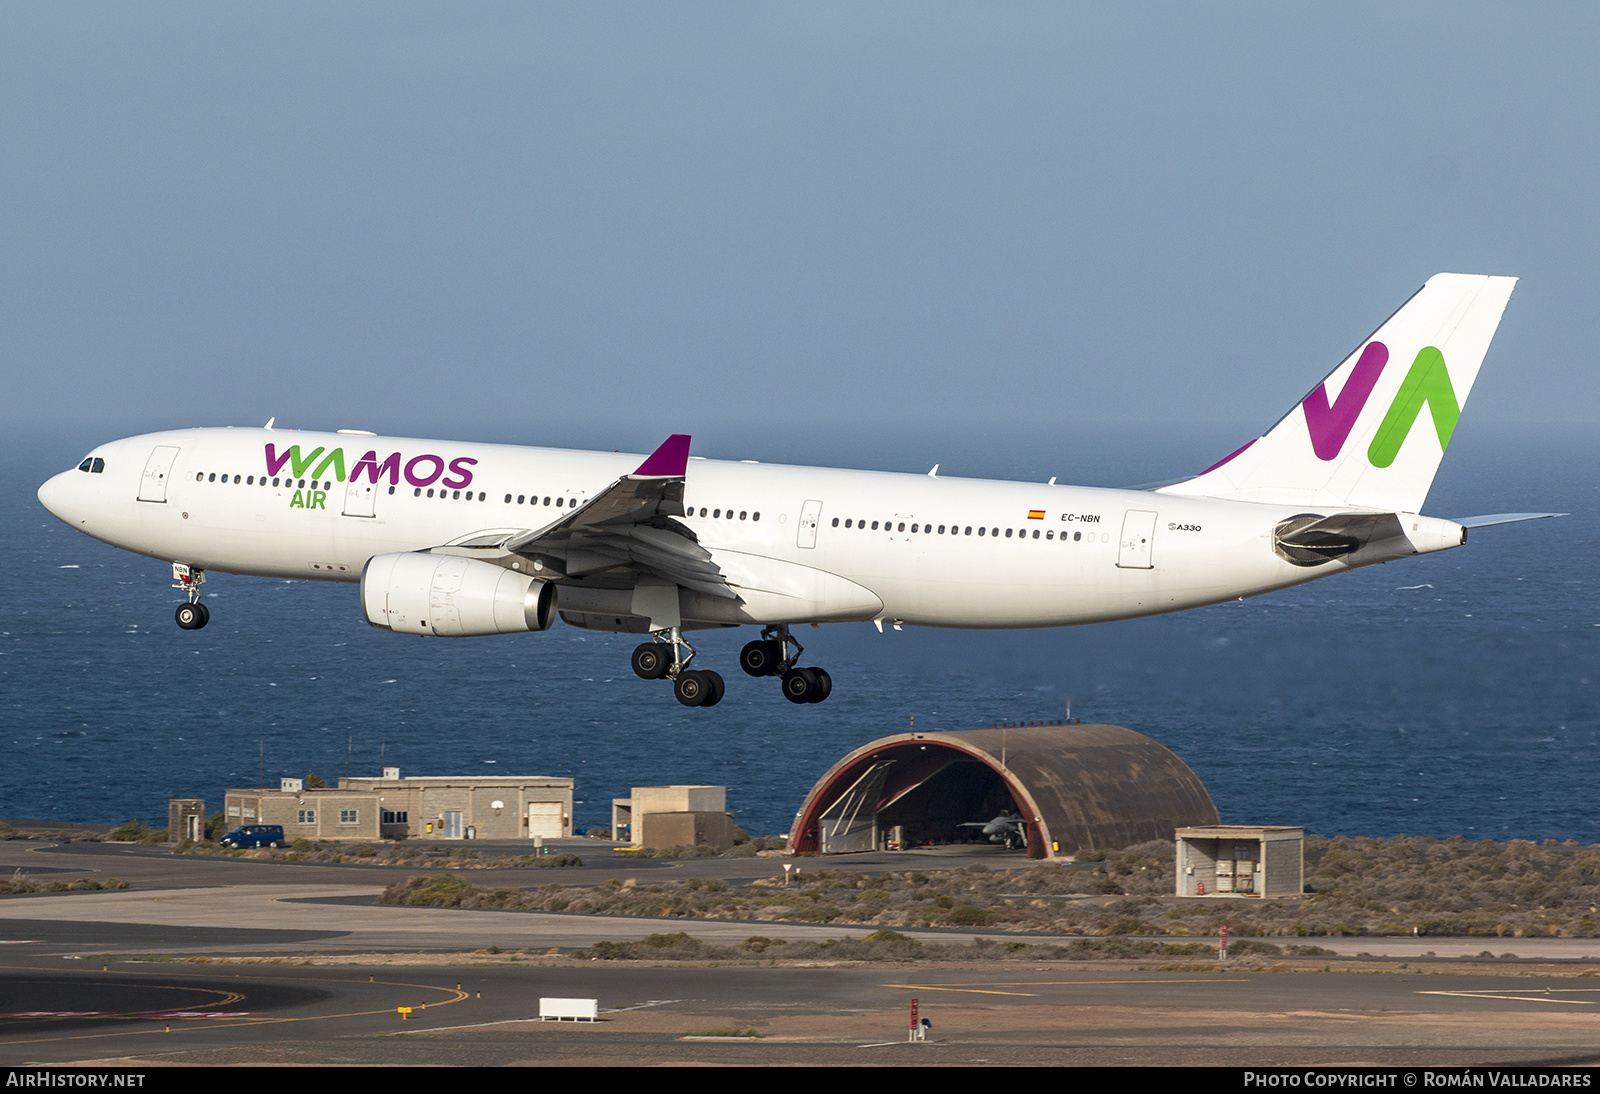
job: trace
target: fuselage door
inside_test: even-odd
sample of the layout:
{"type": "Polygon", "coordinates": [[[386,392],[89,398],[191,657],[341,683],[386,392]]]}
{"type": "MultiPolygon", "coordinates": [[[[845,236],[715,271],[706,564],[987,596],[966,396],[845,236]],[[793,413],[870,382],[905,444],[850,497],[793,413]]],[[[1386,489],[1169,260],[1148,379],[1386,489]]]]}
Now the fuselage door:
{"type": "Polygon", "coordinates": [[[343,515],[354,517],[375,517],[375,503],[378,487],[376,482],[362,482],[352,477],[347,484],[346,495],[344,502],[343,515]]]}
{"type": "Polygon", "coordinates": [[[1117,567],[1153,569],[1153,536],[1158,513],[1149,511],[1130,510],[1126,512],[1121,534],[1117,567]]]}
{"type": "Polygon", "coordinates": [[[179,451],[177,446],[157,446],[153,451],[147,463],[140,481],[138,500],[150,502],[162,503],[166,501],[166,489],[172,466],[179,451]]]}
{"type": "Polygon", "coordinates": [[[807,500],[804,504],[800,518],[797,539],[797,547],[809,549],[815,548],[822,504],[821,500],[807,500]]]}

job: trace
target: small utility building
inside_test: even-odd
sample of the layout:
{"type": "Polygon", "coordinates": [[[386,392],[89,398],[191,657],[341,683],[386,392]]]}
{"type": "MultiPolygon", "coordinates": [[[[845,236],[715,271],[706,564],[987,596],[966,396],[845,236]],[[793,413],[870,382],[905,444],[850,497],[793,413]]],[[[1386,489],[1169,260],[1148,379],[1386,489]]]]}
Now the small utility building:
{"type": "Polygon", "coordinates": [[[1303,827],[1210,825],[1176,830],[1176,896],[1248,896],[1271,897],[1297,895],[1303,891],[1303,827]]]}
{"type": "Polygon", "coordinates": [[[724,850],[734,845],[735,827],[732,815],[726,809],[726,787],[711,785],[673,785],[632,788],[630,798],[612,799],[612,838],[643,848],[666,848],[707,844],[724,850]]]}
{"type": "Polygon", "coordinates": [[[286,839],[351,840],[398,839],[422,837],[438,839],[506,839],[571,836],[574,781],[569,778],[513,776],[400,777],[399,769],[390,767],[379,777],[344,777],[335,788],[306,789],[301,779],[283,779],[278,790],[228,789],[225,800],[227,827],[255,823],[282,824],[286,839]]]}

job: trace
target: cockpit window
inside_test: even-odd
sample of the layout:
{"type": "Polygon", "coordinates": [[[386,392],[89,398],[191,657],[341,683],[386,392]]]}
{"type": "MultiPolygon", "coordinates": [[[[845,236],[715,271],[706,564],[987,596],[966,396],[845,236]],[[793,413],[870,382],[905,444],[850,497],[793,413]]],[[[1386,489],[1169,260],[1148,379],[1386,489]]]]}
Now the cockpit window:
{"type": "Polygon", "coordinates": [[[96,457],[93,460],[91,472],[96,474],[103,473],[105,466],[105,462],[103,458],[96,457]]]}
{"type": "Polygon", "coordinates": [[[93,462],[92,458],[86,457],[83,462],[78,465],[78,470],[82,472],[90,472],[93,462]]]}

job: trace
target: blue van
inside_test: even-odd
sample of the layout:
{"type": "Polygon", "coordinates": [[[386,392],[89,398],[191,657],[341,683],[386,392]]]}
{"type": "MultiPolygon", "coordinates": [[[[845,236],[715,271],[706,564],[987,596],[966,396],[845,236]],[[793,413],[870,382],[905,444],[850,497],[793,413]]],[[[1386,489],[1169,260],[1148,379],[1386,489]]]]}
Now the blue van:
{"type": "Polygon", "coordinates": [[[231,830],[221,837],[219,841],[220,846],[227,848],[253,848],[266,846],[276,848],[284,847],[284,833],[281,825],[242,825],[231,830]]]}

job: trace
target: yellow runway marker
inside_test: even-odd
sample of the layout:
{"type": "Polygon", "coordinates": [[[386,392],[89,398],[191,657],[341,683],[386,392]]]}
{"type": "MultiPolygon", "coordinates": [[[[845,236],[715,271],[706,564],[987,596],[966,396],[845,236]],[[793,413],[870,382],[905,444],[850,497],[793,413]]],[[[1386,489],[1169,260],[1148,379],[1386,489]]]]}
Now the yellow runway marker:
{"type": "Polygon", "coordinates": [[[937,991],[1027,997],[1036,997],[1037,993],[1008,992],[1004,991],[984,989],[938,986],[899,984],[884,984],[883,987],[923,991],[937,991]]]}
{"type": "MultiPolygon", "coordinates": [[[[1572,1005],[1595,1005],[1600,1001],[1579,999],[1561,999],[1542,994],[1534,995],[1508,995],[1485,992],[1429,990],[1431,991],[1418,991],[1417,994],[1424,994],[1495,1000],[1553,1003],[1560,1003],[1572,1005]]],[[[1567,989],[1571,990],[1594,990],[1592,989],[1567,989]]]]}
{"type": "Polygon", "coordinates": [[[990,989],[980,989],[951,985],[881,984],[886,987],[923,990],[973,991],[991,994],[1012,994],[1021,995],[1037,993],[1004,992],[996,989],[1008,987],[1026,987],[1141,984],[1237,984],[1250,982],[1248,978],[1228,978],[1224,979],[1099,980],[1031,982],[998,982],[990,989]]]}

